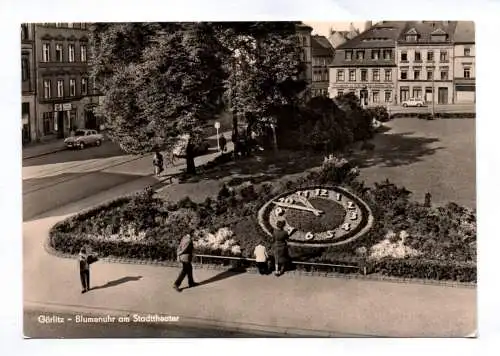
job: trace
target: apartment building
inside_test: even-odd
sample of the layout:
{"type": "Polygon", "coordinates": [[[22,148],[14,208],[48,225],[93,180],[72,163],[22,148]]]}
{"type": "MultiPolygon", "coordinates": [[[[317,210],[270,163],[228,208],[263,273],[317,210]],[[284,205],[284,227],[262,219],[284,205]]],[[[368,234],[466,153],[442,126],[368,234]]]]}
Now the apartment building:
{"type": "Polygon", "coordinates": [[[329,67],[332,63],[334,58],[334,50],[327,38],[323,36],[315,35],[311,37],[312,45],[312,81],[311,92],[312,96],[328,96],[329,78],[329,67]]]}
{"type": "Polygon", "coordinates": [[[329,96],[333,98],[344,93],[351,92],[357,95],[364,106],[393,105],[396,101],[397,75],[396,52],[396,42],[405,26],[405,22],[393,21],[381,21],[359,35],[336,48],[334,61],[330,67],[330,75],[329,96]]]}
{"type": "Polygon", "coordinates": [[[305,97],[309,97],[311,93],[312,79],[313,75],[312,68],[312,27],[301,23],[296,26],[296,31],[298,38],[298,44],[301,49],[301,61],[304,66],[303,78],[308,83],[308,88],[305,93],[305,97]]]}
{"type": "Polygon", "coordinates": [[[22,139],[23,144],[29,142],[37,137],[36,128],[36,86],[35,55],[35,45],[34,36],[35,32],[33,24],[21,24],[21,90],[22,98],[21,117],[22,139]]]}
{"type": "Polygon", "coordinates": [[[457,21],[409,21],[405,26],[398,39],[396,60],[398,69],[397,74],[397,102],[401,103],[411,98],[421,99],[428,103],[443,104],[450,104],[454,102],[453,74],[454,70],[454,51],[453,36],[457,25],[457,21]]]}
{"type": "Polygon", "coordinates": [[[456,27],[454,35],[454,69],[453,73],[454,101],[456,103],[475,103],[476,99],[475,70],[475,31],[474,22],[470,21],[459,21],[456,27]]]}

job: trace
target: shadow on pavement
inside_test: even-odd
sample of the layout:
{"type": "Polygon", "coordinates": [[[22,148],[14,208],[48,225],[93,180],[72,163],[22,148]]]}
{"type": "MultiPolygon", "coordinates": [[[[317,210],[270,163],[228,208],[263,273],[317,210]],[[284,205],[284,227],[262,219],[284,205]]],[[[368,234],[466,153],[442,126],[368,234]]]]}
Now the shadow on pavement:
{"type": "Polygon", "coordinates": [[[138,281],[142,279],[142,276],[138,276],[132,277],[133,276],[129,276],[111,281],[108,281],[105,285],[97,286],[89,289],[91,290],[95,290],[107,288],[112,287],[129,282],[134,281],[138,281]]]}
{"type": "Polygon", "coordinates": [[[220,273],[210,278],[200,282],[199,283],[198,285],[200,286],[216,282],[245,273],[246,272],[246,268],[242,267],[234,267],[220,273]]]}

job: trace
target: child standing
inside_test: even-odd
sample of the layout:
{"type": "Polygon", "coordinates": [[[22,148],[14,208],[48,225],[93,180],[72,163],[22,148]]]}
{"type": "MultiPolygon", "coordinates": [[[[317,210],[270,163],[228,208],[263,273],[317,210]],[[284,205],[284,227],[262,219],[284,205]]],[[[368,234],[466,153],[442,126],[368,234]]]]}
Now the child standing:
{"type": "Polygon", "coordinates": [[[267,263],[268,255],[265,246],[263,245],[263,241],[262,241],[254,248],[254,253],[258,270],[261,275],[267,274],[267,263]]]}
{"type": "Polygon", "coordinates": [[[82,290],[81,293],[84,293],[90,290],[90,265],[99,259],[93,254],[88,254],[86,248],[82,247],[79,254],[79,262],[80,278],[82,286],[82,290]]]}

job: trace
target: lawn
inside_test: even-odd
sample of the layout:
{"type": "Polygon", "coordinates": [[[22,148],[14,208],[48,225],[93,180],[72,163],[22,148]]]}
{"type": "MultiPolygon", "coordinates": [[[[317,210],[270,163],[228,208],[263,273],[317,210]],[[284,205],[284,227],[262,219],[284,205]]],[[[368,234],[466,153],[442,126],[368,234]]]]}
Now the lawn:
{"type": "Polygon", "coordinates": [[[442,205],[450,201],[472,208],[476,208],[476,178],[475,119],[441,119],[431,121],[408,118],[394,120],[386,124],[391,130],[374,137],[375,151],[356,155],[364,162],[361,168],[361,178],[369,184],[383,180],[387,178],[396,184],[404,186],[414,193],[413,198],[423,202],[426,193],[431,192],[433,204],[442,205]]]}

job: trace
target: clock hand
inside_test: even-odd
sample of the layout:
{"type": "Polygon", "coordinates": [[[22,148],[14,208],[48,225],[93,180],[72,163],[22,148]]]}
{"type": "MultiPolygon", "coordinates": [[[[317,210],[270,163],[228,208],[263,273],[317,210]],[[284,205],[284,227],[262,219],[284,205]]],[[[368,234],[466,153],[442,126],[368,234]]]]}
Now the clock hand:
{"type": "Polygon", "coordinates": [[[316,210],[314,207],[306,197],[298,195],[296,195],[296,199],[304,204],[308,207],[316,210]]]}
{"type": "Polygon", "coordinates": [[[320,214],[324,213],[323,211],[316,209],[304,206],[291,204],[273,201],[274,204],[279,206],[281,207],[294,209],[312,212],[315,216],[320,216],[320,214]]]}

